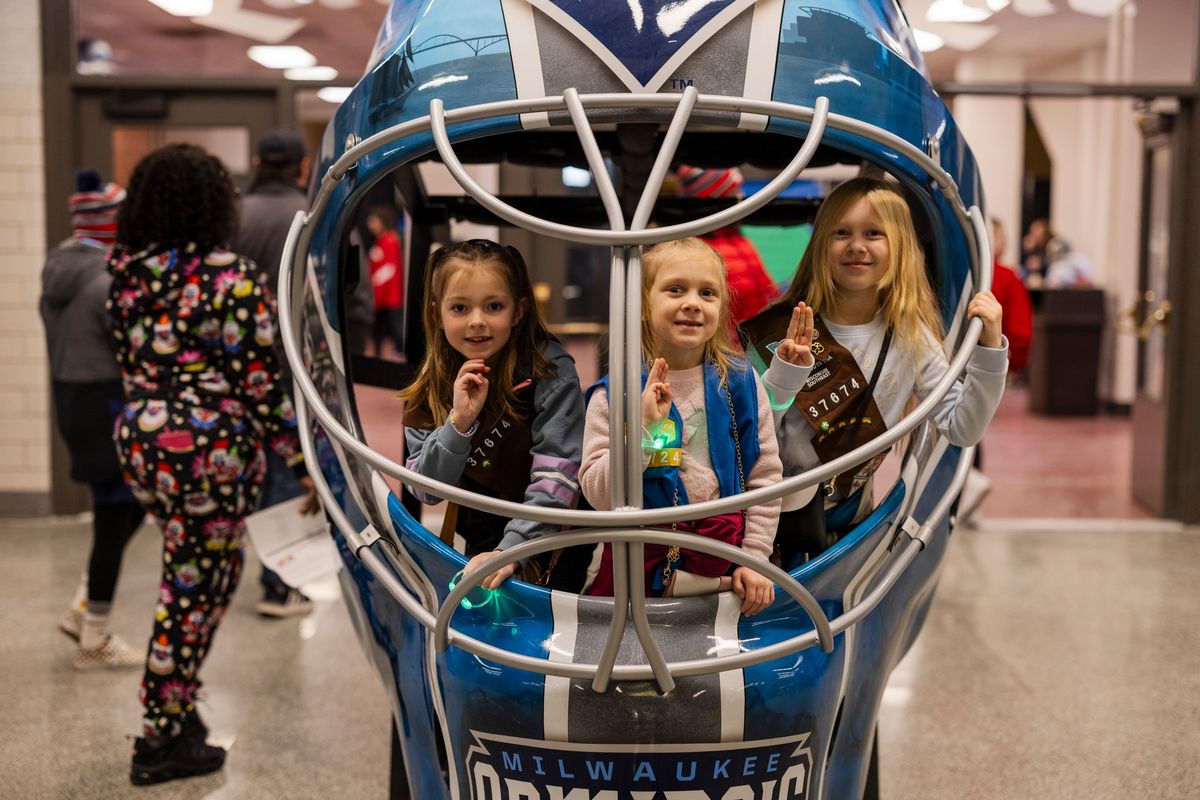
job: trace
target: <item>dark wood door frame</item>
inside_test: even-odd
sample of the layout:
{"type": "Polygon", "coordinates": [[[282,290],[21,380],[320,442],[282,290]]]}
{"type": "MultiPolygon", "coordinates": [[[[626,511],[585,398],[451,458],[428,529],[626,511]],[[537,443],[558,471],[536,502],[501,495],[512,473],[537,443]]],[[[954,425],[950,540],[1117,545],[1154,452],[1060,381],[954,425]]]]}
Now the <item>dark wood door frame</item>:
{"type": "Polygon", "coordinates": [[[1195,355],[1200,352],[1200,271],[1194,264],[1200,249],[1200,182],[1200,106],[1194,97],[1181,99],[1177,130],[1170,230],[1168,292],[1174,307],[1167,329],[1167,387],[1164,516],[1192,524],[1200,524],[1200,414],[1200,362],[1195,355]]]}

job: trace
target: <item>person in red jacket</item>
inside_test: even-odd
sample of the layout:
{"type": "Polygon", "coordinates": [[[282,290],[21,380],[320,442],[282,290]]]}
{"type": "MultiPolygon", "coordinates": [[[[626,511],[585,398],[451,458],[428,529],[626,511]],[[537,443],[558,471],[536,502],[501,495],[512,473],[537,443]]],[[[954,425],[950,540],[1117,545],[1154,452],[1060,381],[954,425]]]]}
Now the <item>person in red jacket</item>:
{"type": "Polygon", "coordinates": [[[375,239],[369,251],[369,267],[374,294],[375,317],[373,337],[376,357],[381,356],[383,341],[391,339],[397,352],[401,352],[403,345],[403,309],[404,275],[400,240],[393,211],[383,205],[370,209],[365,221],[367,227],[375,239]]]}
{"type": "MultiPolygon", "coordinates": [[[[735,224],[703,235],[702,239],[720,255],[724,263],[730,291],[732,321],[736,325],[754,316],[778,296],[778,288],[765,270],[761,257],[751,241],[742,234],[739,226],[735,224]]],[[[709,199],[741,197],[743,177],[739,169],[705,169],[681,164],[676,172],[679,184],[679,191],[682,196],[709,199]]]]}
{"type": "Polygon", "coordinates": [[[1009,340],[1009,373],[1014,376],[1022,372],[1027,362],[1032,335],[1032,306],[1028,291],[1013,269],[1001,263],[1000,258],[1006,243],[1003,226],[997,218],[991,217],[993,237],[994,269],[992,291],[1003,309],[1002,332],[1009,340]]]}
{"type": "MultiPolygon", "coordinates": [[[[1009,344],[1009,365],[1008,372],[1010,380],[1022,372],[1027,362],[1032,335],[1032,306],[1028,291],[1015,270],[1001,263],[1000,258],[1006,244],[1005,232],[999,218],[991,217],[994,265],[992,292],[1002,307],[1001,329],[1009,344]]],[[[957,513],[959,522],[968,522],[976,510],[990,491],[990,481],[982,472],[982,444],[975,451],[974,464],[963,490],[957,513]]]]}

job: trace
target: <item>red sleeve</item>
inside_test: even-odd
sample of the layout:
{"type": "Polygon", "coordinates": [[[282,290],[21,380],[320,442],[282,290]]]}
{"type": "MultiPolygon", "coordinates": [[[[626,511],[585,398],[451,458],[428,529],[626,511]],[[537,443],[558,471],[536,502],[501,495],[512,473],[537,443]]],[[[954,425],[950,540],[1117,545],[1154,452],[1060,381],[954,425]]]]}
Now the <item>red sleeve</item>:
{"type": "Polygon", "coordinates": [[[1027,290],[1013,271],[1004,265],[996,264],[993,279],[993,291],[1003,310],[1002,331],[1009,341],[1009,353],[1010,371],[1020,372],[1027,362],[1032,335],[1032,306],[1027,290]]]}
{"type": "Polygon", "coordinates": [[[401,307],[403,300],[403,273],[398,236],[389,232],[378,237],[369,252],[369,264],[374,288],[376,309],[389,309],[401,307]]]}
{"type": "Polygon", "coordinates": [[[777,291],[774,283],[767,273],[760,257],[752,242],[739,233],[723,230],[715,233],[705,239],[722,257],[725,263],[727,277],[732,297],[731,311],[734,323],[739,323],[755,315],[776,297],[777,291]]]}

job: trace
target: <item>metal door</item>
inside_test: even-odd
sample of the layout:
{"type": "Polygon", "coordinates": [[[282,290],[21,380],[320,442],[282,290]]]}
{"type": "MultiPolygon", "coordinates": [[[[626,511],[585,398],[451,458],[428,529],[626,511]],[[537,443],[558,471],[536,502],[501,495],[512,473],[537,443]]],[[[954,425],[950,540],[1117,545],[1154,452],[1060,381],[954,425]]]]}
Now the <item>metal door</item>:
{"type": "Polygon", "coordinates": [[[1168,402],[1171,378],[1167,356],[1167,331],[1172,309],[1168,289],[1173,173],[1175,157],[1173,115],[1159,114],[1148,119],[1145,127],[1139,269],[1139,299],[1131,315],[1133,324],[1125,329],[1138,337],[1136,389],[1133,406],[1134,445],[1132,487],[1134,499],[1159,516],[1167,515],[1167,462],[1168,402]]]}

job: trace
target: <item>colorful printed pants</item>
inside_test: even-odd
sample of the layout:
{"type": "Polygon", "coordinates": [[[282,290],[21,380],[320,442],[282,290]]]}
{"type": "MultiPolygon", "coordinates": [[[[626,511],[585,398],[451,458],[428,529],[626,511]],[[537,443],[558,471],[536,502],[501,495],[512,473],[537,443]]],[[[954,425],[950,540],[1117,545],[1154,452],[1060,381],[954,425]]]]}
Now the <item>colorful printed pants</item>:
{"type": "Polygon", "coordinates": [[[263,478],[264,460],[260,442],[243,419],[208,410],[160,400],[141,400],[127,405],[117,424],[117,448],[128,485],[142,506],[159,520],[164,532],[163,570],[141,694],[144,711],[143,727],[146,734],[177,735],[186,716],[194,711],[195,692],[200,683],[198,673],[240,578],[243,560],[241,545],[245,515],[254,510],[263,478]]]}

